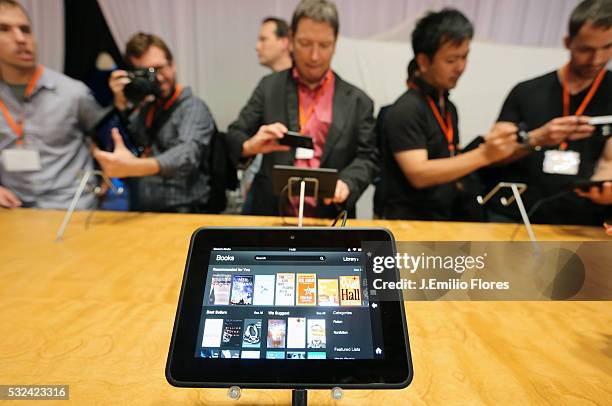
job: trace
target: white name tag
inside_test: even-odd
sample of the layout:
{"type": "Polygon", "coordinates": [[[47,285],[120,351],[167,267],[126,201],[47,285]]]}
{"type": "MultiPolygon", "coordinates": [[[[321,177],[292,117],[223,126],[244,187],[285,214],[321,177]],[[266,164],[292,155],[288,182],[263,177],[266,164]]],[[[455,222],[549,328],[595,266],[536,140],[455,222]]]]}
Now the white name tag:
{"type": "Polygon", "coordinates": [[[579,170],[580,160],[580,155],[577,151],[546,150],[543,165],[543,172],[550,174],[577,175],[579,170]]]}
{"type": "Polygon", "coordinates": [[[6,149],[2,150],[2,159],[5,170],[11,172],[38,171],[42,169],[41,165],[39,151],[34,149],[14,148],[16,149],[6,149]]]}
{"type": "Polygon", "coordinates": [[[296,147],[295,159],[310,159],[314,158],[314,150],[300,147],[296,147]]]}

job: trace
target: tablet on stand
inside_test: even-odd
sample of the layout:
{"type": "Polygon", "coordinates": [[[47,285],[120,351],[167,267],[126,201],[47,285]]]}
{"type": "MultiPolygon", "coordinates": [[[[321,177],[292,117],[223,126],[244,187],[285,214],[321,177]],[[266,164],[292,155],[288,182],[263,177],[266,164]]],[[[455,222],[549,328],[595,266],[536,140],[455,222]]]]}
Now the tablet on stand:
{"type": "MultiPolygon", "coordinates": [[[[306,404],[306,389],[330,389],[334,399],[340,399],[345,389],[402,389],[411,382],[413,374],[402,295],[400,291],[377,292],[374,287],[381,282],[372,255],[395,256],[395,244],[392,234],[384,229],[283,227],[279,228],[203,228],[195,231],[191,240],[166,367],[166,378],[173,386],[228,388],[228,396],[237,400],[243,388],[276,388],[293,389],[293,404],[306,404]],[[366,248],[369,242],[375,242],[376,249],[366,248]]],[[[387,273],[387,280],[396,280],[400,276],[395,268],[387,273]]]]}
{"type": "Polygon", "coordinates": [[[332,198],[335,193],[336,184],[338,179],[338,172],[336,169],[324,168],[303,168],[291,166],[279,165],[275,165],[272,170],[273,193],[282,198],[286,189],[290,202],[295,195],[299,196],[298,225],[300,228],[303,223],[303,218],[304,200],[306,196],[311,196],[316,199],[321,198],[332,198]]]}

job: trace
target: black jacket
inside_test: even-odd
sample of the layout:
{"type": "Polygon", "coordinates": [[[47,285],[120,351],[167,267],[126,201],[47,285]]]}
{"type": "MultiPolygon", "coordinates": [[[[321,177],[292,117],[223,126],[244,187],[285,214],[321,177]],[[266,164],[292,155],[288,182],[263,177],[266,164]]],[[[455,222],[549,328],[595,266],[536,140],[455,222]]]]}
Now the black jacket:
{"type": "MultiPolygon", "coordinates": [[[[335,89],[333,99],[332,121],[324,147],[320,167],[338,169],[340,178],[350,187],[350,194],[345,204],[347,210],[352,211],[358,198],[371,182],[378,170],[376,161],[378,157],[374,129],[373,102],[364,92],[344,81],[335,74],[335,89]]],[[[230,158],[235,165],[239,162],[243,142],[257,133],[260,126],[280,121],[290,130],[299,131],[299,113],[297,84],[289,70],[271,74],[262,79],[236,121],[228,127],[228,145],[230,158]]],[[[274,165],[294,165],[295,150],[287,152],[275,152],[264,155],[262,165],[252,184],[253,202],[250,214],[263,215],[278,215],[278,197],[273,195],[272,190],[271,172],[274,165]]],[[[333,205],[326,206],[319,202],[316,215],[320,217],[335,217],[337,211],[333,205]]]]}

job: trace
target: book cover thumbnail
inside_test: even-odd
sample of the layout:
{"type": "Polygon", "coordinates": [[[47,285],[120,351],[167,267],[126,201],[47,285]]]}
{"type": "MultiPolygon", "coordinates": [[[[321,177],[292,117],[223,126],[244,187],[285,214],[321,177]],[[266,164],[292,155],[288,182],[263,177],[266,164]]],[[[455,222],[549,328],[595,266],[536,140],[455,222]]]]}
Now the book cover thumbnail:
{"type": "Polygon", "coordinates": [[[266,359],[285,359],[285,352],[283,351],[267,351],[266,354],[266,359]]]}
{"type": "Polygon", "coordinates": [[[295,306],[295,273],[278,273],[276,276],[276,299],[275,304],[278,306],[295,306]]]}
{"type": "Polygon", "coordinates": [[[253,275],[233,275],[232,281],[231,298],[231,304],[236,305],[251,305],[253,298],[253,275]]]}
{"type": "Polygon", "coordinates": [[[221,338],[223,323],[223,319],[205,319],[202,343],[202,347],[220,347],[221,338]]]}
{"type": "Polygon", "coordinates": [[[338,279],[318,279],[318,306],[339,306],[338,285],[338,279]]]}
{"type": "Polygon", "coordinates": [[[200,357],[203,358],[219,358],[220,356],[220,350],[218,349],[208,349],[202,348],[200,352],[200,357]]]}
{"type": "Polygon", "coordinates": [[[326,348],[326,330],[325,319],[307,319],[307,348],[318,348],[322,349],[326,348]]]}
{"type": "Polygon", "coordinates": [[[316,274],[297,274],[297,299],[296,304],[300,306],[316,306],[316,274]]]}
{"type": "Polygon", "coordinates": [[[242,340],[242,332],[243,320],[225,320],[223,329],[222,342],[222,347],[240,347],[242,340]]]}
{"type": "Polygon", "coordinates": [[[240,356],[240,350],[225,350],[225,349],[220,351],[220,355],[219,358],[239,358],[240,356]]]}
{"type": "Polygon", "coordinates": [[[286,320],[276,319],[268,319],[267,344],[267,348],[285,348],[286,330],[286,320]]]}
{"type": "Polygon", "coordinates": [[[243,336],[243,342],[242,346],[248,348],[259,348],[261,344],[262,326],[262,319],[245,319],[244,323],[243,336]]]}
{"type": "Polygon", "coordinates": [[[241,354],[240,358],[247,359],[259,359],[260,357],[260,351],[257,351],[249,350],[247,351],[242,351],[241,354]]]}
{"type": "Polygon", "coordinates": [[[306,353],[302,351],[288,351],[286,354],[286,359],[306,359],[306,353]]]}
{"type": "Polygon", "coordinates": [[[275,275],[255,275],[254,282],[254,288],[253,305],[274,305],[275,279],[275,275]]]}
{"type": "Polygon", "coordinates": [[[287,348],[305,348],[306,336],[306,318],[298,317],[289,317],[287,321],[287,348]]]}
{"type": "Polygon", "coordinates": [[[360,281],[360,277],[357,275],[353,275],[349,276],[340,276],[340,298],[342,306],[362,306],[362,299],[360,281]]]}
{"type": "Polygon", "coordinates": [[[230,297],[231,275],[227,274],[213,274],[212,277],[211,286],[208,303],[210,305],[228,305],[230,297]]]}

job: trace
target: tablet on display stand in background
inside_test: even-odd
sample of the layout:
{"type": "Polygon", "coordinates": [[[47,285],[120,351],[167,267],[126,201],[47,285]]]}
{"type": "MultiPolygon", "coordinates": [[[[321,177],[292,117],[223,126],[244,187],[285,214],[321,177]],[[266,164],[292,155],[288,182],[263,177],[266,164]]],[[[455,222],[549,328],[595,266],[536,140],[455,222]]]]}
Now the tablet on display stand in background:
{"type": "Polygon", "coordinates": [[[286,189],[289,201],[295,196],[299,196],[298,225],[300,228],[303,223],[303,216],[304,200],[307,195],[316,198],[333,198],[338,178],[338,170],[329,168],[303,168],[291,166],[279,165],[274,165],[272,172],[273,193],[281,199],[282,199],[286,189]]]}

